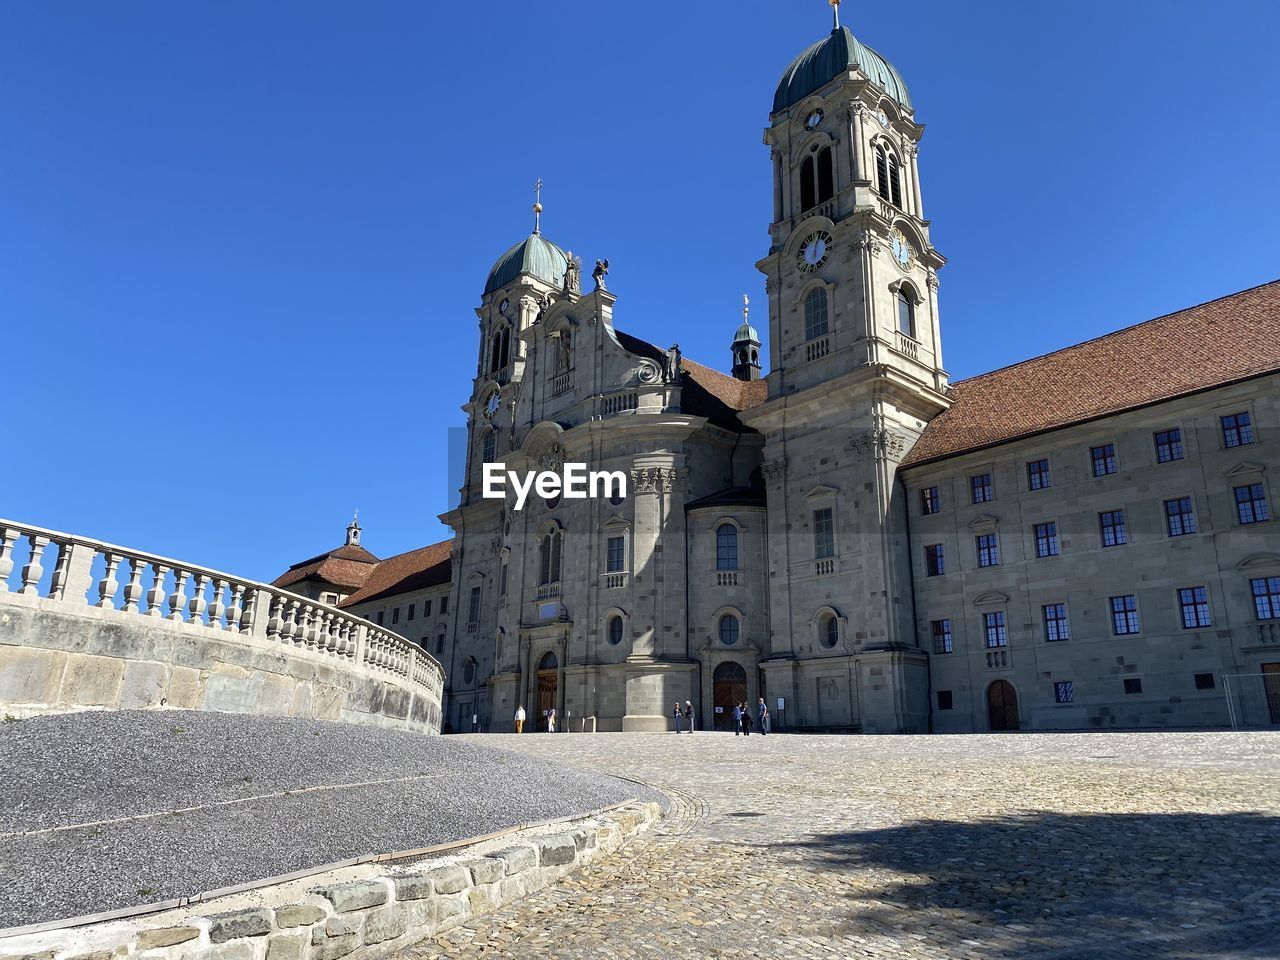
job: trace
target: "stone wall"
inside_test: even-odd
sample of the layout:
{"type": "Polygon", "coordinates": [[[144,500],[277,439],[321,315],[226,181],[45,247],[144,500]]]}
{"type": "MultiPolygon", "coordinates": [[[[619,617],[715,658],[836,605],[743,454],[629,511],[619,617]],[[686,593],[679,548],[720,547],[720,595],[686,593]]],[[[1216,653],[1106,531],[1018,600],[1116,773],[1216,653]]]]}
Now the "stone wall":
{"type": "Polygon", "coordinates": [[[387,862],[337,869],[138,918],[0,938],[0,960],[93,960],[136,956],[161,960],[375,960],[546,887],[584,863],[617,850],[628,838],[648,829],[661,814],[658,804],[635,804],[538,828],[526,829],[473,845],[451,856],[421,859],[399,866],[387,862]]]}
{"type": "Polygon", "coordinates": [[[438,734],[444,671],[432,657],[405,639],[347,613],[271,587],[78,538],[0,521],[0,713],[17,716],[91,709],[175,709],[270,714],[406,728],[438,734]],[[15,547],[25,558],[11,588],[15,547]]]}

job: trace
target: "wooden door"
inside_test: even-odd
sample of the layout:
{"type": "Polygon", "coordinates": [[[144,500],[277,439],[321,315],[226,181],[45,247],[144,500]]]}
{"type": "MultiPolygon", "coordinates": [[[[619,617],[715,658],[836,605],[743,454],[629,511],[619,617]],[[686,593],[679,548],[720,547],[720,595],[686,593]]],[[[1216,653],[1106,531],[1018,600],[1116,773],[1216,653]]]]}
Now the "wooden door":
{"type": "Polygon", "coordinates": [[[747,701],[747,679],[745,669],[737,662],[730,661],[719,664],[713,675],[713,701],[715,709],[713,713],[714,730],[734,730],[733,709],[735,705],[747,701]]]}
{"type": "Polygon", "coordinates": [[[1265,692],[1270,716],[1270,723],[1275,724],[1280,724],[1280,663],[1263,663],[1261,667],[1265,692]]]}
{"type": "Polygon", "coordinates": [[[990,685],[988,692],[989,726],[992,731],[1016,730],[1020,729],[1020,721],[1016,691],[1007,680],[997,680],[990,685]]]}

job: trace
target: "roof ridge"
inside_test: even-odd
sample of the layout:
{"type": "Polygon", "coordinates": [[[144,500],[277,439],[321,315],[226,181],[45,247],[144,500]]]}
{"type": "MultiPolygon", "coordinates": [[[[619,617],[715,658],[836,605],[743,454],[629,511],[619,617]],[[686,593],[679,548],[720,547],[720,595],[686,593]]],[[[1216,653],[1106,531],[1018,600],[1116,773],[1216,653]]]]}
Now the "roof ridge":
{"type": "Polygon", "coordinates": [[[1018,361],[953,382],[951,386],[956,387],[1034,362],[1115,337],[1141,327],[1174,317],[1202,307],[1243,296],[1266,287],[1280,284],[1280,278],[1254,285],[1254,286],[1217,297],[1132,324],[1125,327],[1018,361]]]}

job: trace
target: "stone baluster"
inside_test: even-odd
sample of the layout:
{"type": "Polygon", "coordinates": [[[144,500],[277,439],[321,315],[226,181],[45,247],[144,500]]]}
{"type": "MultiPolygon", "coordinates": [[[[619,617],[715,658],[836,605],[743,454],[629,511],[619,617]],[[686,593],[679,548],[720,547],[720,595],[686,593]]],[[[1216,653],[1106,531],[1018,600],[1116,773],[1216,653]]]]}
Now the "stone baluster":
{"type": "Polygon", "coordinates": [[[146,615],[150,617],[162,617],[166,596],[165,579],[170,571],[168,566],[157,563],[151,563],[153,582],[151,587],[147,594],[147,608],[146,615]]]}
{"type": "Polygon", "coordinates": [[[209,608],[208,625],[216,629],[225,629],[223,619],[227,611],[224,601],[228,587],[228,581],[221,579],[214,579],[214,590],[209,608]]]}
{"type": "Polygon", "coordinates": [[[366,653],[366,648],[368,641],[368,629],[367,625],[361,622],[354,623],[354,646],[352,652],[352,658],[356,665],[363,665],[366,653]]]}
{"type": "MultiPolygon", "coordinates": [[[[270,639],[277,640],[281,639],[284,626],[284,609],[285,601],[283,597],[277,595],[272,598],[266,628],[266,634],[270,639]]],[[[255,603],[258,591],[254,591],[255,603]]]]}
{"type": "Polygon", "coordinates": [[[144,566],[144,562],[136,558],[130,558],[130,578],[124,590],[124,612],[138,613],[143,591],[141,582],[144,566]]]}
{"type": "Polygon", "coordinates": [[[185,593],[188,580],[191,575],[188,571],[176,568],[174,572],[175,580],[174,590],[169,599],[169,606],[170,612],[168,619],[174,621],[183,621],[186,598],[185,593]]]}
{"type": "Polygon", "coordinates": [[[257,587],[249,586],[245,588],[244,608],[239,620],[239,630],[242,635],[249,635],[266,636],[268,631],[271,594],[267,593],[257,587]]]}
{"type": "Polygon", "coordinates": [[[324,611],[324,623],[322,632],[324,649],[328,652],[332,653],[336,651],[336,640],[334,628],[334,613],[330,611],[324,611]]]}
{"type": "Polygon", "coordinates": [[[315,645],[316,634],[315,613],[315,609],[313,605],[308,603],[303,606],[302,623],[299,639],[302,644],[307,647],[311,647],[315,645]]]}
{"type": "Polygon", "coordinates": [[[285,638],[291,642],[296,643],[300,643],[300,629],[298,620],[301,602],[298,600],[289,600],[287,610],[288,610],[285,628],[285,638]]]}
{"type": "Polygon", "coordinates": [[[105,609],[114,609],[114,597],[119,585],[115,576],[122,558],[120,554],[109,551],[104,554],[105,572],[99,583],[98,593],[99,599],[96,606],[105,609]]]}
{"type": "Polygon", "coordinates": [[[241,618],[244,614],[244,608],[242,604],[246,588],[244,584],[234,583],[232,587],[231,604],[228,610],[226,629],[230,632],[246,632],[241,618]]]}
{"type": "Polygon", "coordinates": [[[38,585],[44,571],[41,561],[44,552],[49,542],[47,537],[31,534],[27,536],[30,547],[30,557],[28,563],[23,567],[22,574],[23,584],[18,592],[23,595],[38,595],[38,585]]]}
{"type": "Polygon", "coordinates": [[[54,542],[58,549],[58,554],[51,580],[48,596],[54,599],[63,599],[65,592],[69,573],[71,554],[70,544],[54,542]]]}
{"type": "Polygon", "coordinates": [[[192,595],[188,605],[189,621],[197,625],[204,625],[204,614],[207,606],[206,595],[211,579],[207,574],[195,574],[195,582],[192,595]]]}
{"type": "Polygon", "coordinates": [[[20,535],[20,531],[10,528],[1,528],[0,533],[0,593],[9,592],[9,585],[8,580],[13,568],[14,562],[12,556],[13,547],[20,535]]]}

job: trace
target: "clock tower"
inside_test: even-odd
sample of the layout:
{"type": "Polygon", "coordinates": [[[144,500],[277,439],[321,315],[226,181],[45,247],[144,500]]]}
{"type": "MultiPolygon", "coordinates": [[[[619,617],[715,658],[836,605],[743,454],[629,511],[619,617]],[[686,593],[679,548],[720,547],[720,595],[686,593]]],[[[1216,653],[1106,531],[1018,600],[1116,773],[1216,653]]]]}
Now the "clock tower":
{"type": "Polygon", "coordinates": [[[768,488],[770,582],[789,588],[771,591],[771,657],[763,666],[771,697],[793,695],[824,715],[809,722],[873,732],[918,731],[928,724],[927,660],[915,633],[903,492],[895,470],[928,421],[949,406],[947,375],[942,365],[937,303],[938,271],[945,262],[930,241],[918,175],[918,148],[923,132],[905,83],[892,64],[839,23],[839,0],[832,0],[834,29],[791,62],[778,85],[765,138],[772,159],[773,205],[769,253],[756,265],[765,274],[769,305],[768,401],[743,417],[766,437],[763,470],[768,488]]]}

